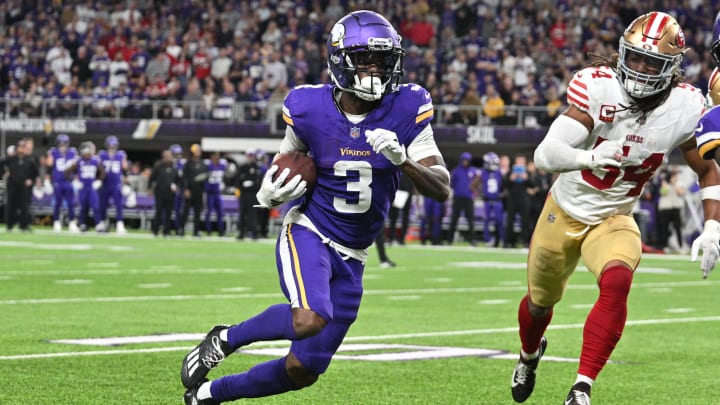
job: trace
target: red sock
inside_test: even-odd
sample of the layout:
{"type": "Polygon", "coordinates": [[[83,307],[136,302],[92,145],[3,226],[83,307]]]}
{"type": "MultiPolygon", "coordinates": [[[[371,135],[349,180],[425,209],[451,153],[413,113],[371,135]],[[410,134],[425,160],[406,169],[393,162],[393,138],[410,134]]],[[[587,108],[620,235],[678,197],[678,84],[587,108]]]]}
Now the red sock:
{"type": "Polygon", "coordinates": [[[623,331],[627,316],[627,300],[632,280],[633,273],[627,268],[623,266],[615,266],[606,269],[603,273],[599,283],[600,291],[598,299],[587,317],[583,333],[583,342],[578,373],[594,380],[605,365],[621,336],[623,331]]]}
{"type": "Polygon", "coordinates": [[[528,306],[529,298],[527,294],[520,302],[518,314],[519,329],[519,333],[522,345],[522,350],[526,353],[531,354],[538,350],[542,336],[543,336],[552,318],[552,310],[547,314],[541,317],[533,317],[530,313],[528,306]]]}

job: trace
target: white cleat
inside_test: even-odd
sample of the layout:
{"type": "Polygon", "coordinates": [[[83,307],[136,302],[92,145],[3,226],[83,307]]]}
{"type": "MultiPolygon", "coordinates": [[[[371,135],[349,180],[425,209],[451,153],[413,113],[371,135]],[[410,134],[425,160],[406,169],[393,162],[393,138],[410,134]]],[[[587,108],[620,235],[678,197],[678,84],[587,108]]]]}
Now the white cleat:
{"type": "Polygon", "coordinates": [[[60,221],[54,221],[53,226],[53,231],[56,232],[61,232],[62,230],[62,226],[60,221]]]}
{"type": "Polygon", "coordinates": [[[80,230],[77,224],[77,220],[73,220],[69,222],[69,228],[68,228],[71,233],[80,233],[80,230]]]}
{"type": "Polygon", "coordinates": [[[124,223],[123,221],[118,221],[116,224],[116,232],[119,234],[126,234],[127,232],[125,228],[124,223]]]}
{"type": "Polygon", "coordinates": [[[105,232],[107,231],[107,227],[105,221],[101,221],[97,223],[95,227],[96,232],[105,232]]]}

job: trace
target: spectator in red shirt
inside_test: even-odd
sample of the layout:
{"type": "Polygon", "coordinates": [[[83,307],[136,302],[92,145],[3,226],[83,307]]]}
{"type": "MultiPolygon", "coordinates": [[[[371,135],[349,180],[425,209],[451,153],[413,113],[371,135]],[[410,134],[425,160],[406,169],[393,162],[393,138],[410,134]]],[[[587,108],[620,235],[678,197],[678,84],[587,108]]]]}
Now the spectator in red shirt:
{"type": "Polygon", "coordinates": [[[432,39],[435,35],[435,28],[427,19],[425,15],[414,15],[410,22],[406,24],[403,31],[403,35],[414,43],[416,46],[427,47],[432,39]]]}
{"type": "Polygon", "coordinates": [[[181,84],[183,88],[187,85],[188,79],[191,75],[191,65],[187,58],[184,50],[179,53],[177,60],[171,65],[171,77],[177,78],[181,84]]]}
{"type": "Polygon", "coordinates": [[[145,89],[145,94],[149,99],[154,100],[159,100],[166,99],[169,91],[165,82],[161,77],[156,77],[145,89]]]}
{"type": "Polygon", "coordinates": [[[201,81],[208,77],[210,73],[211,69],[211,57],[207,52],[204,43],[200,43],[198,50],[193,56],[192,59],[192,65],[195,78],[196,77],[201,81]]]}
{"type": "Polygon", "coordinates": [[[550,28],[549,33],[551,41],[558,49],[563,49],[566,47],[567,35],[567,31],[565,23],[562,16],[558,16],[554,24],[550,28]]]}

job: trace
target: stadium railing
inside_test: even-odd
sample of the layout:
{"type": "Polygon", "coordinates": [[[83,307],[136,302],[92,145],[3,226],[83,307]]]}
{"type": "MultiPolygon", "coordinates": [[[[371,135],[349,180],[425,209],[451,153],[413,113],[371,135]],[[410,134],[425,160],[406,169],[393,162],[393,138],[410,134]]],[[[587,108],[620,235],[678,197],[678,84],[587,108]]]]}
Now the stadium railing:
{"type": "MultiPolygon", "coordinates": [[[[230,104],[214,104],[208,107],[205,102],[174,100],[164,100],[84,99],[44,98],[36,96],[28,96],[22,98],[0,97],[0,112],[3,118],[59,118],[74,119],[99,118],[115,120],[130,119],[165,119],[195,121],[203,120],[239,122],[267,121],[275,131],[280,130],[285,126],[282,120],[282,103],[262,101],[256,102],[237,102],[230,104]]],[[[532,106],[510,105],[503,107],[504,113],[499,117],[491,119],[484,114],[482,105],[473,106],[463,105],[436,104],[434,124],[441,125],[483,125],[525,127],[538,127],[548,124],[549,112],[545,106],[532,106]]]]}

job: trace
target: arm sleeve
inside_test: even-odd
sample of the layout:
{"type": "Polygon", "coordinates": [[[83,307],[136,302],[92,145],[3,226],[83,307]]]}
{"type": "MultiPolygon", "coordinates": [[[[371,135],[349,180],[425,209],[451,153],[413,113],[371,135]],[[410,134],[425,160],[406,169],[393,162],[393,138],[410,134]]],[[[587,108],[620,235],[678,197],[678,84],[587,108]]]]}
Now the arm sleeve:
{"type": "MultiPolygon", "coordinates": [[[[408,158],[416,162],[422,159],[432,156],[442,156],[442,155],[434,139],[433,129],[429,123],[411,142],[407,149],[408,158]]],[[[450,179],[450,174],[447,169],[447,168],[441,165],[435,165],[430,167],[432,168],[441,171],[450,179]]]]}
{"type": "Polygon", "coordinates": [[[432,156],[442,156],[435,142],[433,131],[429,123],[411,142],[407,149],[407,155],[411,160],[416,161],[432,156]]]}
{"type": "Polygon", "coordinates": [[[588,130],[583,124],[576,120],[565,115],[560,115],[551,125],[545,137],[535,150],[534,157],[534,162],[539,169],[550,172],[562,172],[583,169],[588,166],[584,163],[590,160],[592,152],[577,147],[585,142],[589,134],[588,130]]]}
{"type": "Polygon", "coordinates": [[[296,151],[307,152],[308,148],[299,138],[294,132],[291,126],[288,125],[286,128],[285,135],[281,142],[280,149],[280,153],[285,153],[291,151],[296,151]]]}

